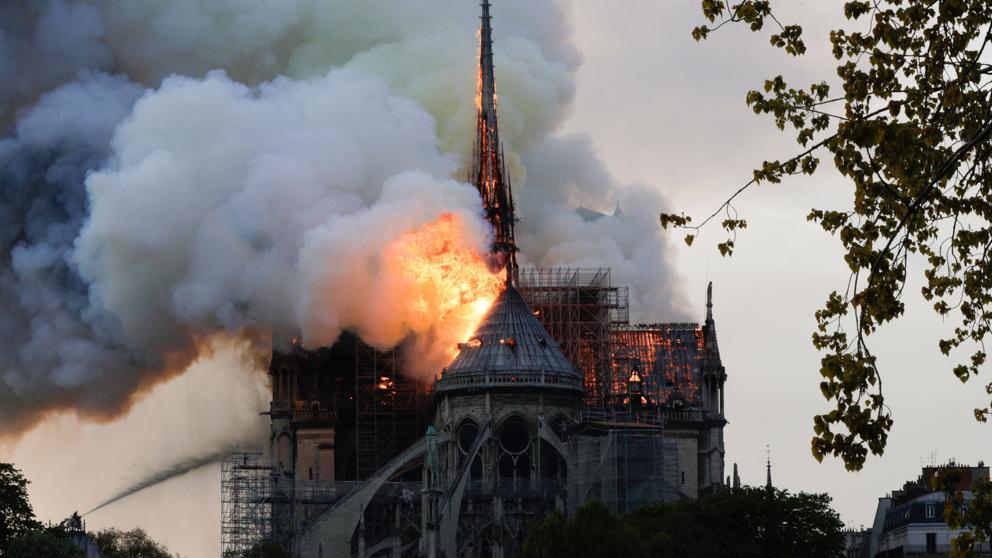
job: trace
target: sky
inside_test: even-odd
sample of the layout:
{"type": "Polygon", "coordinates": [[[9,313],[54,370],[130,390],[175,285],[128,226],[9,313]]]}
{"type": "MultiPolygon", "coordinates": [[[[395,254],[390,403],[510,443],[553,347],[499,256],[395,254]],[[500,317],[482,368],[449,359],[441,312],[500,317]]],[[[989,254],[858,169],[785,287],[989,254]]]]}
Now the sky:
{"type": "MultiPolygon", "coordinates": [[[[810,453],[812,415],[828,409],[818,390],[818,355],[810,343],[815,312],[831,290],[842,288],[847,278],[838,243],[805,219],[808,209],[845,207],[849,186],[825,164],[815,178],[799,178],[749,191],[735,206],[750,225],[739,237],[733,258],[721,258],[714,245],[722,239],[717,229],[705,230],[690,249],[677,233],[668,237],[667,257],[676,274],[659,274],[659,292],[686,293],[690,316],[702,320],[707,281],[714,284],[714,309],[721,352],[727,372],[726,471],[737,463],[744,483],[763,484],[769,449],[775,486],[793,491],[828,492],[846,525],[870,525],[878,497],[917,477],[921,464],[953,458],[966,464],[988,459],[989,427],[975,423],[971,410],[982,403],[980,384],[963,385],[949,373],[952,363],[939,353],[935,340],[947,328],[919,298],[919,278],[906,289],[907,315],[875,336],[874,345],[895,422],[884,457],[870,456],[863,471],[849,473],[836,458],[817,463],[810,453]]],[[[642,185],[663,195],[667,208],[697,216],[707,214],[750,177],[752,169],[767,158],[783,158],[793,151],[792,139],[744,105],[745,92],[778,73],[800,83],[833,77],[833,62],[825,48],[827,31],[836,20],[842,2],[782,2],[780,18],[804,25],[810,53],[797,61],[768,46],[767,35],[728,28],[697,44],[689,33],[700,21],[698,2],[685,0],[563,0],[574,45],[582,58],[575,75],[575,98],[555,135],[585,135],[618,184],[642,185]]],[[[15,443],[0,447],[0,460],[13,460],[32,481],[30,493],[40,518],[58,520],[72,512],[88,510],[153,470],[163,450],[180,458],[203,446],[264,438],[265,420],[257,414],[268,402],[243,347],[227,347],[193,364],[186,373],[157,387],[119,420],[101,424],[66,414],[49,419],[15,443]]],[[[132,496],[86,517],[90,528],[139,526],[186,557],[219,555],[220,466],[209,465],[132,496]]],[[[658,314],[651,322],[676,318],[658,314]]]]}

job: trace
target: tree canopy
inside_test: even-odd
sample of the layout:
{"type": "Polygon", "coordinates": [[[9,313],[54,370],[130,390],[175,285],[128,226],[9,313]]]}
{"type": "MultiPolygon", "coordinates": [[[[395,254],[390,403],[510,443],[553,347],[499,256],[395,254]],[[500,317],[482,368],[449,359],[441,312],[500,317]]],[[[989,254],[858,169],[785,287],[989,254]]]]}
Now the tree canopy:
{"type": "Polygon", "coordinates": [[[988,479],[978,479],[973,483],[967,496],[964,491],[956,489],[960,486],[963,473],[959,467],[948,467],[941,470],[932,480],[933,484],[932,488],[943,491],[947,496],[945,503],[944,518],[949,527],[956,530],[963,530],[952,541],[952,548],[949,555],[953,558],[969,558],[978,556],[979,551],[984,544],[992,538],[992,482],[988,479]]]}
{"type": "MultiPolygon", "coordinates": [[[[841,208],[813,208],[807,216],[839,241],[850,276],[846,284],[830,293],[817,315],[812,345],[822,352],[820,391],[833,408],[813,418],[812,453],[819,460],[828,455],[839,456],[850,470],[862,469],[868,453],[882,454],[893,422],[882,389],[882,374],[868,341],[882,326],[905,315],[904,292],[910,272],[921,274],[921,294],[948,328],[936,345],[942,353],[954,358],[950,371],[964,383],[978,376],[988,357],[983,343],[992,330],[992,170],[992,4],[986,0],[851,0],[836,4],[846,22],[830,32],[826,41],[837,63],[833,77],[826,70],[821,80],[795,88],[780,75],[765,79],[761,88],[747,93],[745,101],[757,114],[771,117],[780,130],[792,129],[800,149],[778,160],[766,161],[710,215],[697,224],[687,215],[661,214],[661,226],[683,228],[690,245],[705,225],[718,219],[728,238],[716,246],[723,255],[732,255],[738,232],[748,226],[734,208],[734,199],[753,186],[816,173],[824,156],[853,188],[849,206],[841,208]]],[[[743,24],[757,33],[771,27],[770,44],[791,56],[802,57],[807,51],[802,25],[781,22],[769,0],[701,0],[702,13],[708,23],[693,30],[695,40],[702,40],[726,25],[743,24]]],[[[961,492],[950,493],[945,518],[951,526],[972,526],[975,535],[959,538],[960,555],[968,555],[976,542],[992,537],[992,493],[985,484],[966,507],[961,492]]],[[[987,422],[992,405],[973,409],[976,420],[987,422]]],[[[983,390],[992,397],[992,381],[983,390]]]]}
{"type": "MultiPolygon", "coordinates": [[[[43,527],[36,519],[27,494],[28,480],[10,463],[0,463],[0,558],[69,558],[82,557],[83,553],[69,536],[76,534],[82,535],[82,521],[77,512],[58,526],[43,527]]],[[[140,527],[127,532],[111,528],[89,535],[105,558],[173,558],[166,548],[153,540],[140,527]]],[[[260,553],[251,556],[281,558],[280,554],[260,553]]]]}
{"type": "Polygon", "coordinates": [[[83,551],[69,539],[66,534],[57,528],[27,531],[13,540],[5,556],[9,558],[84,558],[83,551]]]}
{"type": "Polygon", "coordinates": [[[0,556],[5,556],[12,542],[21,535],[30,531],[40,529],[41,525],[35,519],[34,513],[27,494],[28,481],[19,470],[9,463],[0,463],[0,556]]]}
{"type": "Polygon", "coordinates": [[[524,557],[529,558],[587,558],[621,556],[626,558],[703,557],[716,556],[739,557],[787,556],[800,558],[840,556],[844,551],[843,525],[837,513],[830,508],[830,497],[824,494],[793,494],[781,490],[745,487],[740,489],[722,491],[710,497],[651,505],[621,516],[614,515],[599,501],[588,501],[568,520],[560,513],[551,514],[531,530],[524,544],[524,557]]]}
{"type": "MultiPolygon", "coordinates": [[[[847,23],[831,31],[826,40],[837,63],[834,77],[825,69],[822,80],[796,88],[778,75],[764,80],[761,88],[747,93],[746,102],[757,114],[770,116],[781,130],[792,129],[800,149],[778,160],[764,161],[748,180],[710,216],[695,224],[687,215],[662,214],[661,225],[685,228],[689,245],[707,223],[719,220],[728,237],[717,245],[722,254],[731,255],[737,233],[748,225],[734,209],[734,200],[751,186],[817,172],[824,157],[853,188],[848,208],[812,209],[807,217],[840,242],[850,279],[829,295],[816,317],[813,345],[822,352],[820,390],[834,408],[813,418],[812,452],[818,460],[829,454],[842,458],[849,470],[861,469],[868,453],[882,454],[893,422],[882,391],[882,376],[868,342],[879,327],[904,315],[903,293],[911,269],[923,276],[922,296],[948,324],[947,335],[936,344],[944,354],[957,356],[951,371],[964,383],[978,374],[987,357],[983,343],[992,328],[992,203],[992,48],[992,4],[985,0],[856,0],[836,4],[847,23]]],[[[727,25],[742,24],[757,32],[771,26],[770,44],[792,56],[803,56],[807,49],[801,25],[780,22],[769,0],[702,0],[702,13],[708,22],[692,31],[698,41],[727,25]]],[[[976,419],[986,422],[992,405],[974,410],[976,419]]],[[[983,389],[992,396],[992,381],[983,389]]]]}
{"type": "Polygon", "coordinates": [[[113,528],[97,531],[91,536],[104,558],[172,558],[166,547],[151,539],[145,531],[140,528],[135,528],[129,531],[124,531],[113,528]]]}
{"type": "Polygon", "coordinates": [[[567,519],[558,511],[553,512],[531,530],[525,542],[523,552],[524,558],[608,558],[619,556],[630,558],[646,556],[644,542],[631,525],[615,515],[599,500],[590,500],[577,510],[573,516],[567,519]]]}

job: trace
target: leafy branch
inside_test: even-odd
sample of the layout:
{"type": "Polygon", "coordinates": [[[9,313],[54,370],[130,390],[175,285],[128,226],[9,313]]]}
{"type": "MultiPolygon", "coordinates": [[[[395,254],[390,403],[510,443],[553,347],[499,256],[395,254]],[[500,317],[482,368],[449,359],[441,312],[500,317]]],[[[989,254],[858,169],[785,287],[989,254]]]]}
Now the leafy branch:
{"type": "MultiPolygon", "coordinates": [[[[751,178],[697,225],[685,214],[661,214],[661,226],[686,230],[685,242],[691,245],[705,227],[720,216],[727,239],[716,246],[724,256],[732,255],[738,231],[747,227],[733,204],[744,192],[763,182],[780,183],[786,176],[816,173],[820,157],[830,156],[836,170],[854,186],[849,209],[813,209],[807,217],[841,242],[851,275],[844,291],[831,293],[819,311],[812,344],[822,352],[820,390],[834,408],[814,418],[813,454],[818,460],[829,454],[842,458],[849,470],[862,468],[868,452],[882,454],[893,422],[883,396],[877,360],[869,349],[869,338],[881,325],[904,316],[903,296],[909,269],[920,265],[925,282],[921,293],[939,316],[958,318],[952,334],[937,343],[944,355],[968,343],[977,348],[951,371],[964,382],[978,374],[986,360],[984,339],[992,330],[992,173],[988,159],[992,149],[992,64],[986,50],[992,39],[992,6],[981,0],[877,0],[844,2],[844,16],[852,23],[868,21],[866,31],[850,25],[830,32],[829,38],[843,92],[834,96],[825,79],[804,88],[791,88],[780,75],[765,81],[762,89],[748,92],[745,101],[758,114],[769,115],[780,129],[793,128],[802,151],[782,161],[764,161],[751,178]]],[[[693,30],[693,38],[701,41],[728,24],[743,24],[758,32],[770,21],[776,29],[769,43],[795,57],[806,52],[800,25],[785,25],[774,15],[770,1],[746,0],[737,2],[702,0],[702,12],[708,23],[693,30]]],[[[985,422],[992,407],[974,409],[975,418],[985,422]]],[[[992,381],[984,390],[992,396],[992,381]]]]}

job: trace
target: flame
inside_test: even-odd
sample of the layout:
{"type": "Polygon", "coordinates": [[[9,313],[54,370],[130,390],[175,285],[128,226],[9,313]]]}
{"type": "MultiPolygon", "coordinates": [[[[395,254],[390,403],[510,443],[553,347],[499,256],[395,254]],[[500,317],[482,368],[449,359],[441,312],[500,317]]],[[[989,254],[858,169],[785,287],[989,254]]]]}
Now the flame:
{"type": "Polygon", "coordinates": [[[481,119],[482,109],[482,71],[480,66],[477,75],[477,85],[475,97],[475,105],[477,109],[477,113],[481,119]]]}
{"type": "Polygon", "coordinates": [[[436,220],[395,240],[387,249],[386,256],[400,273],[411,298],[407,318],[415,332],[424,333],[428,330],[434,336],[433,344],[442,346],[448,361],[458,353],[457,345],[471,337],[502,290],[505,283],[505,270],[491,272],[484,256],[472,247],[467,238],[467,227],[456,214],[445,214],[436,220]]]}
{"type": "Polygon", "coordinates": [[[481,61],[477,68],[477,84],[475,98],[475,104],[477,109],[477,113],[481,114],[482,108],[482,76],[481,53],[481,25],[476,32],[477,39],[476,43],[477,45],[477,55],[476,59],[481,61]]]}

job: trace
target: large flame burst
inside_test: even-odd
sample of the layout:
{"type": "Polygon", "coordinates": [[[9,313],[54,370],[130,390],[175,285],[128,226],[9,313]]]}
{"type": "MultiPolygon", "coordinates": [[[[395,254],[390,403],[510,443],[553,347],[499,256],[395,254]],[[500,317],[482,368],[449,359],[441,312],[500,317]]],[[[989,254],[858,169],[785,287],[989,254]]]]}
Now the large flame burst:
{"type": "MultiPolygon", "coordinates": [[[[448,360],[457,354],[457,344],[470,338],[504,287],[506,271],[492,272],[485,259],[467,240],[469,236],[465,223],[456,214],[444,214],[438,219],[400,237],[388,247],[386,257],[401,274],[409,287],[411,321],[431,325],[432,345],[443,348],[448,360]]],[[[415,331],[423,328],[413,326],[415,331]]]]}

